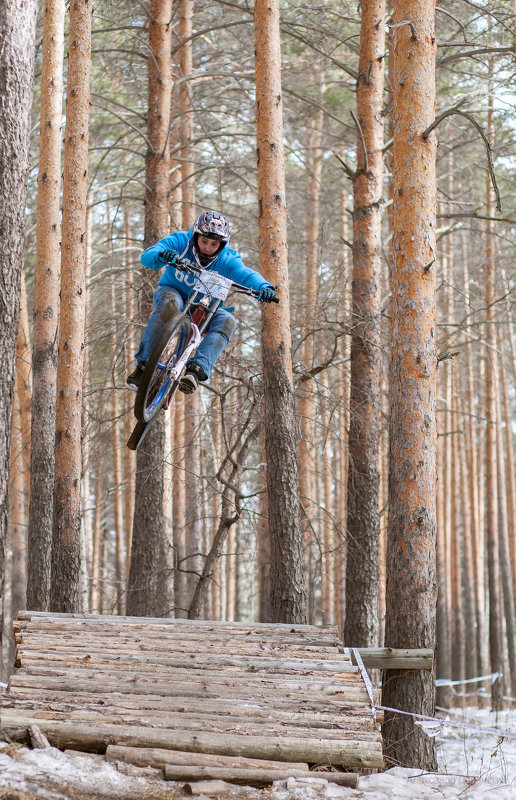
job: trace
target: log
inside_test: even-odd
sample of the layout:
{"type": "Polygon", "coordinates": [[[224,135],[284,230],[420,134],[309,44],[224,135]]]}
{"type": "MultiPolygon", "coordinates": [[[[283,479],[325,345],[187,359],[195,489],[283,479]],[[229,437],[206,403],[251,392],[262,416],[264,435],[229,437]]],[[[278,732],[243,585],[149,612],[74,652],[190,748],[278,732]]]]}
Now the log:
{"type": "Polygon", "coordinates": [[[205,648],[204,652],[215,650],[227,653],[227,644],[231,644],[231,650],[251,651],[258,655],[263,655],[269,651],[284,654],[290,654],[295,657],[314,652],[332,658],[337,653],[351,663],[351,659],[343,651],[343,645],[337,638],[321,636],[316,638],[312,636],[292,635],[282,639],[268,637],[223,635],[219,632],[211,632],[207,641],[205,631],[191,632],[156,626],[137,627],[130,628],[111,625],[103,629],[92,630],[63,625],[58,628],[52,623],[44,623],[36,629],[16,625],[16,640],[33,643],[53,641],[67,645],[71,642],[81,645],[84,641],[97,642],[102,646],[110,639],[130,646],[135,645],[156,648],[173,645],[174,650],[197,653],[199,644],[205,648]]]}
{"type": "Polygon", "coordinates": [[[358,782],[358,775],[354,773],[336,772],[312,772],[308,773],[296,770],[282,770],[284,771],[246,768],[237,769],[209,766],[204,767],[200,766],[191,767],[166,765],[164,769],[165,779],[171,781],[184,781],[191,782],[211,780],[221,780],[227,783],[260,787],[271,785],[275,780],[285,780],[292,777],[305,778],[311,777],[324,779],[343,786],[357,788],[358,782]]]}
{"type": "Polygon", "coordinates": [[[2,714],[2,728],[9,737],[18,741],[27,741],[27,726],[36,722],[52,744],[61,749],[76,749],[90,751],[104,752],[109,744],[117,744],[140,747],[151,747],[226,755],[241,756],[277,761],[299,761],[317,764],[329,764],[350,768],[372,769],[383,768],[382,746],[380,742],[364,742],[357,740],[342,740],[330,741],[315,737],[303,740],[292,737],[286,737],[279,740],[254,735],[242,736],[227,734],[212,735],[202,732],[179,732],[171,730],[141,728],[137,726],[72,724],[50,720],[40,720],[7,711],[2,714]]]}
{"type": "Polygon", "coordinates": [[[32,724],[28,726],[28,732],[31,743],[33,749],[43,749],[50,748],[51,745],[40,729],[37,724],[32,724]]]}
{"type": "Polygon", "coordinates": [[[183,679],[170,680],[170,676],[162,673],[126,673],[123,677],[115,673],[93,672],[86,674],[77,670],[58,673],[51,670],[32,669],[19,672],[10,679],[9,691],[22,687],[58,688],[67,691],[83,691],[131,693],[165,696],[196,697],[201,701],[207,698],[224,697],[242,699],[247,699],[250,703],[270,700],[273,705],[280,692],[285,696],[290,696],[300,703],[308,701],[314,697],[314,693],[319,693],[319,702],[323,704],[334,698],[342,697],[351,700],[363,700],[367,703],[368,697],[364,685],[357,681],[355,685],[331,683],[288,681],[281,682],[252,680],[244,682],[237,680],[216,681],[207,675],[198,681],[183,679]]]}
{"type": "Polygon", "coordinates": [[[83,692],[66,692],[24,687],[4,697],[2,704],[5,709],[13,706],[25,713],[38,713],[38,709],[53,710],[67,714],[79,708],[99,709],[107,714],[121,710],[155,712],[168,712],[176,715],[179,720],[186,717],[201,722],[207,718],[234,720],[238,724],[246,718],[248,726],[274,720],[278,722],[293,722],[297,725],[303,724],[307,727],[330,727],[336,724],[345,724],[348,730],[377,730],[370,709],[362,702],[342,702],[325,705],[301,704],[294,701],[277,702],[276,707],[252,705],[243,701],[216,700],[205,700],[200,709],[198,701],[194,698],[155,697],[147,695],[133,695],[103,694],[83,692]]]}
{"type": "Polygon", "coordinates": [[[104,664],[115,663],[118,669],[125,665],[165,666],[170,670],[186,670],[189,674],[195,670],[210,670],[210,674],[228,672],[227,668],[233,668],[243,674],[249,673],[256,674],[260,673],[278,675],[299,673],[321,677],[316,673],[323,673],[329,676],[346,677],[359,674],[359,668],[343,658],[342,660],[302,659],[241,658],[224,655],[211,654],[207,656],[195,655],[195,658],[152,655],[121,651],[114,645],[111,653],[105,649],[96,651],[86,647],[79,650],[72,647],[58,651],[50,649],[42,650],[29,649],[22,645],[17,648],[18,667],[22,661],[25,668],[33,661],[40,663],[62,662],[72,664],[86,661],[90,664],[104,664]]]}
{"type": "MultiPolygon", "coordinates": [[[[305,634],[309,632],[317,636],[323,632],[339,638],[338,629],[336,625],[310,625],[283,623],[258,623],[252,624],[240,622],[194,620],[178,618],[150,618],[145,618],[145,624],[155,625],[162,626],[176,626],[194,629],[199,628],[207,630],[226,630],[235,633],[239,631],[245,632],[257,632],[261,635],[268,633],[278,633],[283,637],[289,633],[300,633],[305,634]]],[[[136,617],[112,615],[77,614],[39,611],[22,611],[18,611],[17,620],[25,620],[34,622],[40,620],[49,620],[61,626],[64,623],[73,621],[76,623],[97,625],[103,627],[110,623],[117,625],[143,625],[141,617],[136,617]]]]}
{"type": "Polygon", "coordinates": [[[182,787],[183,791],[186,795],[206,795],[227,796],[229,787],[224,781],[218,780],[213,780],[211,781],[203,781],[187,783],[182,787]]]}
{"type": "Polygon", "coordinates": [[[408,669],[406,670],[419,669],[429,670],[433,669],[434,653],[433,649],[405,649],[383,648],[357,648],[358,651],[366,668],[375,668],[384,670],[397,669],[408,669]]]}
{"type": "Polygon", "coordinates": [[[147,748],[129,747],[114,745],[108,745],[106,752],[106,759],[110,761],[121,761],[134,764],[138,766],[150,766],[163,769],[166,765],[192,767],[196,766],[219,767],[230,769],[244,769],[287,770],[291,769],[308,775],[308,764],[301,762],[282,762],[259,759],[253,759],[204,753],[194,753],[186,751],[177,751],[155,748],[147,748]]]}
{"type": "MultiPolygon", "coordinates": [[[[234,734],[238,736],[247,736],[249,729],[248,721],[243,720],[240,724],[222,719],[198,719],[194,721],[186,716],[179,720],[168,716],[158,717],[154,714],[129,710],[119,711],[115,714],[110,714],[104,710],[92,711],[80,709],[72,712],[41,709],[29,711],[40,723],[45,720],[76,722],[102,726],[111,725],[137,726],[141,728],[174,730],[178,734],[196,733],[200,730],[211,735],[234,734]]],[[[303,724],[297,726],[284,723],[270,723],[261,727],[254,732],[261,737],[292,737],[300,740],[311,739],[315,736],[329,742],[361,739],[364,743],[378,740],[378,729],[365,730],[361,727],[350,729],[342,723],[333,727],[310,727],[303,724]]]]}

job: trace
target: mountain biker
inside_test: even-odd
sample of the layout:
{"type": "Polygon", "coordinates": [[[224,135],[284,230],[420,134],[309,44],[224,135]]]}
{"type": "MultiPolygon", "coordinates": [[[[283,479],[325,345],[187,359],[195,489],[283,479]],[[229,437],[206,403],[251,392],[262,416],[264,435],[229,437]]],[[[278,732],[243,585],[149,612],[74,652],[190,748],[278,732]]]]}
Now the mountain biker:
{"type": "MultiPolygon", "coordinates": [[[[198,218],[190,230],[175,232],[168,235],[144,251],[141,257],[141,264],[150,269],[166,268],[153,295],[154,309],[149,319],[136,355],[136,369],[127,377],[126,386],[133,390],[137,390],[147,360],[164,324],[182,309],[197,277],[176,269],[171,261],[176,257],[192,265],[212,270],[234,281],[259,292],[258,301],[271,302],[275,295],[275,288],[256,271],[245,266],[239,253],[229,247],[230,229],[227,219],[216,211],[205,211],[198,218]]],[[[214,364],[227,345],[236,327],[236,320],[229,311],[221,307],[215,314],[197,351],[189,362],[179,385],[180,390],[189,395],[197,389],[199,381],[207,381],[214,364]]]]}

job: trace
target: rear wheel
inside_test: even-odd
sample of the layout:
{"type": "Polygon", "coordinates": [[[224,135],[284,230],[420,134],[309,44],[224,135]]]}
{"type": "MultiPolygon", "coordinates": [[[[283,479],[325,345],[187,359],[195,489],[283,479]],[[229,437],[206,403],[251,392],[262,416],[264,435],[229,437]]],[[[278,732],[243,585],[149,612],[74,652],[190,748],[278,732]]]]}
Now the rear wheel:
{"type": "Polygon", "coordinates": [[[189,317],[184,314],[176,314],[164,328],[146,364],[135,399],[134,412],[137,419],[144,422],[150,421],[158,412],[169,396],[177,387],[178,381],[174,382],[170,373],[173,368],[183,353],[189,339],[191,331],[191,323],[189,317]]]}

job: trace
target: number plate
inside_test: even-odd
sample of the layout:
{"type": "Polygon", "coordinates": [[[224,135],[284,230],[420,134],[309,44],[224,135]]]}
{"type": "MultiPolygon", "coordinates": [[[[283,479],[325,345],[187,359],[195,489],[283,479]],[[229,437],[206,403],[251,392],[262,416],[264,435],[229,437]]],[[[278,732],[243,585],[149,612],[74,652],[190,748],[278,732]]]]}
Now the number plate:
{"type": "Polygon", "coordinates": [[[194,289],[205,294],[209,294],[213,298],[225,300],[230,292],[232,284],[232,280],[212,271],[204,270],[197,279],[194,285],[194,289]]]}

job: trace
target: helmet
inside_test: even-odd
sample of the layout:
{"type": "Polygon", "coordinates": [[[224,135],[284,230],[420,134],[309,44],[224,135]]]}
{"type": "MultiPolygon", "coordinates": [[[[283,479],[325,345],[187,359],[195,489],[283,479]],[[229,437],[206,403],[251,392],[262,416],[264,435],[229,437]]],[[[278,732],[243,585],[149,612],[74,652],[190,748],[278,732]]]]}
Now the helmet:
{"type": "Polygon", "coordinates": [[[193,229],[193,235],[198,234],[210,238],[216,239],[226,244],[230,241],[230,231],[229,224],[225,217],[219,213],[214,211],[206,211],[200,215],[194,224],[193,229]]]}
{"type": "Polygon", "coordinates": [[[206,211],[201,214],[194,224],[192,229],[193,247],[196,259],[200,266],[206,267],[214,261],[229,242],[230,236],[230,231],[229,224],[225,217],[218,212],[212,211],[206,211]],[[205,237],[219,241],[219,246],[216,252],[211,256],[204,255],[199,251],[198,244],[198,239],[199,235],[205,237]]]}

